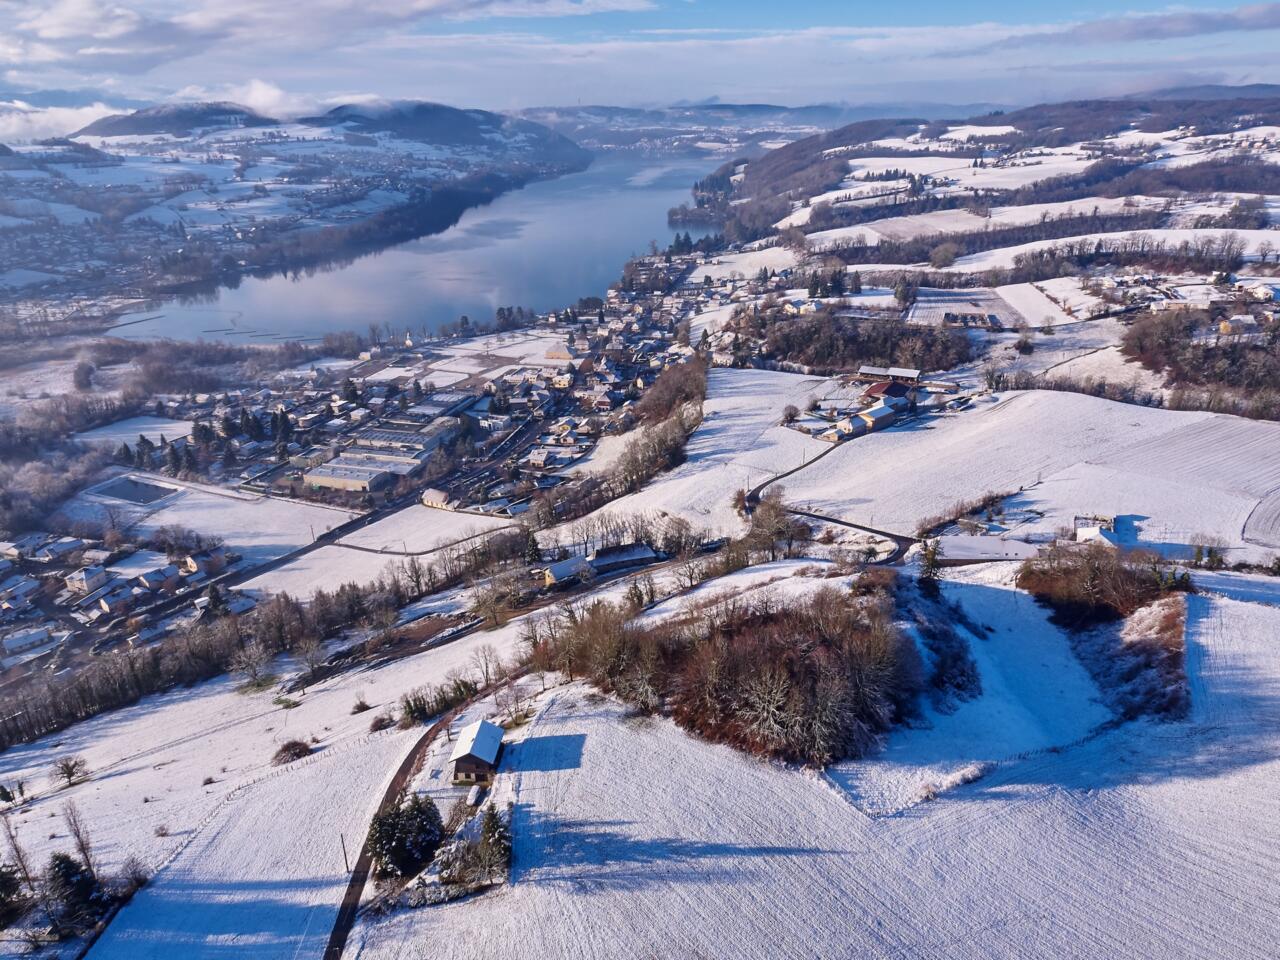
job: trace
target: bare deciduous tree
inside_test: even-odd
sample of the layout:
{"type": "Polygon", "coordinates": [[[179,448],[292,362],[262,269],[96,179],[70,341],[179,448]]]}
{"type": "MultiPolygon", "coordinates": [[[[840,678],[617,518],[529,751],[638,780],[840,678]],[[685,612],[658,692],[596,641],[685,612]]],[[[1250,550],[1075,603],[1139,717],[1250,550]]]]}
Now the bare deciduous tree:
{"type": "Polygon", "coordinates": [[[262,679],[268,666],[273,659],[272,655],[263,644],[255,640],[247,644],[232,658],[231,667],[233,671],[244,676],[249,683],[258,684],[262,679]]]}
{"type": "Polygon", "coordinates": [[[325,662],[326,652],[322,641],[315,633],[308,633],[295,646],[294,651],[307,670],[309,675],[314,675],[321,665],[325,662]]]}
{"type": "Polygon", "coordinates": [[[482,686],[488,688],[497,676],[501,666],[501,661],[497,649],[491,644],[487,643],[478,647],[472,654],[470,660],[471,667],[480,675],[482,686]]]}
{"type": "Polygon", "coordinates": [[[76,755],[57,758],[52,765],[50,776],[53,781],[62,783],[65,788],[87,777],[89,770],[88,764],[84,757],[76,755]]]}
{"type": "Polygon", "coordinates": [[[63,808],[63,816],[81,859],[90,875],[97,879],[97,875],[89,833],[78,809],[73,801],[68,801],[63,808]]]}

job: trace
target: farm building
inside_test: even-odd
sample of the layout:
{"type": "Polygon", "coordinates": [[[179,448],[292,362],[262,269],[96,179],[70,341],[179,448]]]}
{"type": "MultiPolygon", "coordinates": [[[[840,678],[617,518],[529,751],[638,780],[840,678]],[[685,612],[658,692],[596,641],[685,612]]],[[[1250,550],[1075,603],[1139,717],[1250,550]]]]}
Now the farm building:
{"type": "Polygon", "coordinates": [[[46,563],[59,562],[64,560],[73,554],[82,551],[87,545],[81,539],[70,537],[62,537],[40,548],[34,555],[35,560],[46,563]]]}
{"type": "Polygon", "coordinates": [[[502,746],[503,729],[488,720],[481,719],[463,728],[449,758],[453,768],[453,784],[459,785],[492,783],[502,746]]]}
{"type": "Polygon", "coordinates": [[[869,381],[885,380],[906,383],[918,383],[921,376],[921,370],[912,368],[886,367],[880,367],[864,364],[859,368],[856,378],[860,380],[869,381]]]}
{"type": "Polygon", "coordinates": [[[44,543],[48,538],[46,534],[32,533],[18,538],[13,541],[0,542],[0,554],[10,559],[14,560],[31,557],[44,543]]]}
{"type": "Polygon", "coordinates": [[[867,425],[869,429],[874,430],[881,429],[890,425],[896,420],[897,414],[892,408],[883,403],[879,403],[862,411],[858,415],[867,425]]]}
{"type": "Polygon", "coordinates": [[[658,554],[648,545],[641,543],[633,543],[597,549],[589,555],[588,562],[597,574],[602,575],[620,570],[652,563],[658,560],[658,554]]]}
{"type": "Polygon", "coordinates": [[[1036,545],[1022,541],[989,536],[961,535],[943,535],[937,539],[940,566],[952,566],[997,561],[1025,560],[1038,557],[1039,551],[1036,545]]]}
{"type": "Polygon", "coordinates": [[[53,635],[47,627],[40,627],[12,633],[4,638],[2,642],[3,651],[5,655],[13,655],[21,653],[39,646],[50,641],[53,635]]]}
{"type": "Polygon", "coordinates": [[[546,569],[544,574],[545,586],[550,587],[565,586],[577,582],[592,569],[590,564],[584,557],[576,556],[550,565],[546,569]]]}
{"type": "Polygon", "coordinates": [[[451,509],[449,495],[444,491],[438,488],[430,487],[423,491],[420,497],[420,502],[425,506],[438,509],[451,509]]]}
{"type": "Polygon", "coordinates": [[[868,431],[868,423],[858,415],[843,416],[835,422],[834,426],[817,434],[817,439],[835,443],[865,435],[868,431]]]}
{"type": "Polygon", "coordinates": [[[896,400],[905,401],[909,406],[914,406],[917,400],[917,392],[914,387],[900,382],[892,381],[880,381],[869,386],[862,394],[863,400],[870,402],[896,400]]]}
{"type": "Polygon", "coordinates": [[[1098,525],[1094,526],[1081,526],[1076,529],[1076,541],[1082,543],[1097,543],[1112,549],[1119,549],[1121,545],[1121,540],[1113,530],[1105,525],[1098,525]]]}

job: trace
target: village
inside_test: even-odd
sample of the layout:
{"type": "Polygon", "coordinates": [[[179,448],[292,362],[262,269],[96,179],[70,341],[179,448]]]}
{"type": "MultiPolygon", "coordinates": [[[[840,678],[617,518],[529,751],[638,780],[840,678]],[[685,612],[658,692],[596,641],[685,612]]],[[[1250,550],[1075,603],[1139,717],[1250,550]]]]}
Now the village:
{"type": "MultiPolygon", "coordinates": [[[[451,513],[454,527],[474,518],[476,532],[535,520],[525,514],[550,490],[570,501],[601,446],[613,449],[637,426],[635,404],[663,371],[703,355],[715,367],[767,363],[740,334],[723,332],[727,319],[770,308],[800,319],[824,313],[866,322],[951,327],[980,338],[1025,336],[1039,302],[1060,309],[1051,289],[1002,298],[999,290],[917,290],[908,303],[896,303],[891,289],[870,287],[848,296],[808,297],[803,266],[764,267],[748,278],[741,267],[760,261],[761,253],[667,254],[637,259],[606,297],[530,318],[524,326],[471,338],[425,339],[409,331],[369,347],[353,360],[319,360],[237,389],[157,398],[149,414],[88,431],[82,440],[111,447],[118,465],[59,513],[62,530],[30,534],[5,545],[0,597],[7,684],[38,669],[64,669],[71,653],[153,642],[203,617],[249,612],[269,581],[253,571],[288,566],[289,556],[315,549],[317,533],[268,556],[243,556],[217,532],[159,529],[137,542],[129,529],[192,483],[281,503],[315,504],[337,515],[319,537],[334,539],[415,505],[451,513]]],[[[835,446],[929,413],[963,410],[984,386],[976,377],[928,375],[919,369],[864,364],[845,375],[843,389],[782,411],[783,427],[835,446]]],[[[1223,316],[1212,336],[1246,340],[1272,319],[1273,280],[1244,277],[1225,285],[1211,277],[1138,275],[1097,278],[1070,324],[1138,311],[1216,310],[1223,316]]],[[[546,588],[581,579],[575,575],[594,560],[590,545],[546,568],[546,588]]],[[[977,547],[967,538],[947,550],[957,558],[1035,554],[1009,546],[1008,537],[977,547]]],[[[639,544],[608,544],[607,549],[634,550],[636,563],[653,562],[660,554],[639,544]]],[[[540,526],[564,517],[562,512],[535,519],[540,526]]],[[[405,553],[386,542],[386,559],[405,553]]]]}
{"type": "MultiPolygon", "coordinates": [[[[1266,156],[1280,143],[1271,126],[1224,134],[1196,109],[1141,100],[946,121],[871,120],[736,158],[694,185],[693,202],[610,283],[547,310],[495,306],[433,326],[421,264],[410,267],[423,315],[392,313],[362,290],[336,299],[351,328],[291,339],[262,314],[185,341],[100,333],[53,358],[70,383],[59,396],[14,374],[5,429],[8,531],[0,545],[0,873],[21,900],[0,958],[37,944],[61,960],[251,957],[618,956],[1072,955],[1081,942],[1116,955],[1263,957],[1274,918],[1259,837],[1274,818],[1276,660],[1269,646],[1280,607],[1280,401],[1274,387],[1280,283],[1266,156]],[[49,878],[80,863],[96,886],[87,906],[49,878]],[[49,865],[25,882],[7,863],[49,865]]],[[[241,156],[372,149],[355,125],[327,134],[247,120],[242,130],[189,138],[93,146],[25,145],[0,161],[88,171],[241,156]]],[[[211,194],[207,184],[158,202],[201,242],[252,230],[249,211],[287,200],[289,223],[333,227],[291,170],[245,167],[211,194]]],[[[390,198],[381,193],[325,208],[348,226],[390,198]]],[[[298,273],[298,302],[319,311],[335,287],[298,273]]],[[[481,240],[461,230],[415,248],[424,258],[481,240]]],[[[58,280],[29,290],[68,307],[58,280]]]]}
{"type": "MultiPolygon", "coordinates": [[[[0,547],[5,565],[0,590],[5,652],[6,683],[35,669],[64,669],[71,650],[151,643],[206,616],[246,613],[255,597],[219,586],[251,579],[264,557],[245,557],[198,529],[162,527],[136,543],[130,529],[193,484],[241,497],[321,504],[340,516],[342,525],[324,536],[365,527],[410,505],[422,505],[458,516],[517,523],[539,492],[580,481],[572,472],[604,438],[624,434],[635,426],[635,402],[665,369],[694,359],[686,319],[722,293],[699,286],[672,294],[612,291],[586,311],[550,312],[526,327],[468,340],[415,342],[414,334],[370,348],[351,361],[322,361],[277,375],[262,384],[216,393],[158,398],[148,414],[88,431],[80,439],[110,449],[118,465],[58,513],[65,532],[33,532],[0,547]]],[[[636,279],[641,287],[676,289],[696,264],[691,256],[639,264],[636,279]]],[[[565,567],[548,568],[547,586],[565,578],[565,567]]],[[[596,572],[614,569],[601,559],[596,572]]],[[[288,557],[265,557],[276,566],[288,557]]]]}

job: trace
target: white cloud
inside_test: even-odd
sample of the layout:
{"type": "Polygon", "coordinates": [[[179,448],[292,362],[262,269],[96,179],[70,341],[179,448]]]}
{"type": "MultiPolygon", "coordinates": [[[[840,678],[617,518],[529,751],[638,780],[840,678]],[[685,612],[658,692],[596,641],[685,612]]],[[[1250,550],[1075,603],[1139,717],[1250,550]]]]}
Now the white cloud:
{"type": "Polygon", "coordinates": [[[0,101],[0,144],[68,135],[101,117],[119,111],[103,103],[96,103],[91,106],[72,108],[38,108],[19,100],[0,101]]]}
{"type": "Polygon", "coordinates": [[[212,87],[193,85],[180,89],[172,99],[182,101],[230,101],[247,107],[263,115],[279,119],[293,118],[315,112],[322,102],[314,96],[290,93],[273,83],[255,78],[246,83],[212,87]]]}
{"type": "Polygon", "coordinates": [[[18,28],[43,40],[54,41],[82,38],[114,39],[138,30],[142,19],[138,13],[124,6],[100,4],[94,0],[58,0],[53,4],[32,9],[18,23],[18,28]]]}
{"type": "Polygon", "coordinates": [[[1182,10],[1152,15],[1065,20],[1057,24],[976,22],[967,24],[867,27],[849,23],[770,30],[723,28],[682,29],[678,5],[635,24],[647,29],[621,34],[576,31],[567,37],[531,20],[528,32],[486,30],[479,24],[492,17],[576,17],[657,7],[656,0],[309,0],[303,5],[278,0],[0,0],[0,61],[51,84],[104,86],[115,78],[123,89],[160,99],[208,92],[273,114],[296,115],[343,89],[376,89],[379,94],[503,108],[586,99],[627,103],[669,101],[725,91],[732,99],[769,99],[786,102],[877,98],[980,99],[1020,102],[1114,90],[1120,78],[1138,87],[1188,50],[1200,59],[1195,69],[1271,80],[1265,61],[1245,71],[1242,58],[1265,51],[1280,24],[1280,2],[1220,11],[1182,10]],[[1091,74],[1084,65],[1119,40],[1131,62],[1091,74]],[[1213,49],[1201,37],[1223,34],[1223,49],[1213,49]]]}

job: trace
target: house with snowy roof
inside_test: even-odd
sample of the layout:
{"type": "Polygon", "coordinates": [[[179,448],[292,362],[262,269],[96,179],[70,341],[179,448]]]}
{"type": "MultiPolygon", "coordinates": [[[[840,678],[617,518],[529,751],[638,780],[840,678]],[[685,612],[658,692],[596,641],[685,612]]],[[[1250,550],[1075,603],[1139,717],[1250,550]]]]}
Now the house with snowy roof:
{"type": "Polygon", "coordinates": [[[462,729],[450,757],[453,768],[453,784],[458,785],[490,784],[496,771],[502,745],[503,731],[501,727],[482,718],[462,729]]]}

